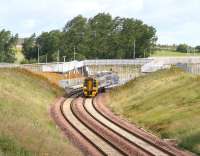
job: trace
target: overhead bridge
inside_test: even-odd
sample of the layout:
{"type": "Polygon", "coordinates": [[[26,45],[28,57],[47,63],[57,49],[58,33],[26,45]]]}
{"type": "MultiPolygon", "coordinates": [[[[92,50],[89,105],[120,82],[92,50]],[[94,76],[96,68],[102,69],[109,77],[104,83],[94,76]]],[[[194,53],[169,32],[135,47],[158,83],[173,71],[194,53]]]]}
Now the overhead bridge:
{"type": "Polygon", "coordinates": [[[75,69],[77,70],[84,67],[91,66],[114,65],[143,65],[152,61],[154,60],[152,59],[148,59],[149,58],[145,59],[131,59],[133,60],[125,59],[107,59],[93,60],[75,61],[68,62],[54,63],[40,64],[43,72],[61,72],[63,73],[71,71],[75,69]]]}

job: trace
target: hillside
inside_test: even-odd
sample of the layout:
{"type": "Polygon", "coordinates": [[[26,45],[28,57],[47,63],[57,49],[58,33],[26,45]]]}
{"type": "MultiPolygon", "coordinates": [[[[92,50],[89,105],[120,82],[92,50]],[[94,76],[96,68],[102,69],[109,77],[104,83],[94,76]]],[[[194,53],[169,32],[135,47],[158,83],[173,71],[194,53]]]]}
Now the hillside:
{"type": "Polygon", "coordinates": [[[196,54],[192,53],[187,53],[189,54],[181,52],[180,52],[169,50],[158,50],[154,52],[151,56],[152,57],[177,57],[181,56],[179,57],[186,56],[200,56],[200,53],[194,53],[196,54]]]}
{"type": "Polygon", "coordinates": [[[51,104],[55,101],[56,97],[63,94],[63,91],[54,85],[51,85],[46,79],[34,74],[27,71],[22,70],[18,69],[0,69],[0,88],[1,92],[0,97],[0,120],[1,118],[0,127],[0,155],[13,156],[30,156],[34,155],[51,156],[80,155],[82,154],[76,149],[61,135],[60,131],[56,127],[49,114],[49,109],[51,104]]]}
{"type": "Polygon", "coordinates": [[[178,69],[170,69],[156,72],[142,77],[140,77],[135,80],[130,82],[124,86],[111,91],[109,101],[107,104],[114,112],[114,113],[122,116],[132,122],[147,129],[152,132],[163,138],[168,138],[177,139],[179,146],[194,152],[200,155],[200,86],[200,77],[186,73],[178,69]]]}

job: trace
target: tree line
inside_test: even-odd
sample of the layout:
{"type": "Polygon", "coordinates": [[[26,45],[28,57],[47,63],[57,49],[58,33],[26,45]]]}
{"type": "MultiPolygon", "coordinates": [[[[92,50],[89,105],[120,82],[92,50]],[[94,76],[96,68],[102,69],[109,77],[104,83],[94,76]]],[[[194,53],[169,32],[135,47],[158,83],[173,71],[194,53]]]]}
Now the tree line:
{"type": "Polygon", "coordinates": [[[176,51],[184,53],[193,52],[198,52],[199,54],[200,50],[200,46],[192,47],[186,44],[179,44],[176,49],[176,51]]]}
{"type": "Polygon", "coordinates": [[[49,32],[44,32],[37,36],[34,34],[29,37],[25,39],[22,50],[27,62],[37,62],[38,56],[39,55],[40,62],[44,62],[48,59],[48,62],[62,60],[66,56],[66,60],[70,60],[74,58],[74,55],[78,60],[87,59],[130,59],[136,57],[146,57],[150,55],[151,48],[154,46],[157,39],[156,34],[156,29],[153,27],[143,23],[141,20],[130,18],[125,18],[117,17],[113,18],[110,14],[100,13],[95,16],[91,18],[87,19],[81,15],[74,17],[72,20],[68,21],[62,30],[53,30],[49,32]]]}
{"type": "Polygon", "coordinates": [[[0,62],[7,62],[11,63],[15,61],[16,59],[15,55],[16,51],[16,44],[18,39],[18,35],[16,35],[18,34],[14,35],[13,36],[11,32],[4,29],[0,31],[0,62]]]}

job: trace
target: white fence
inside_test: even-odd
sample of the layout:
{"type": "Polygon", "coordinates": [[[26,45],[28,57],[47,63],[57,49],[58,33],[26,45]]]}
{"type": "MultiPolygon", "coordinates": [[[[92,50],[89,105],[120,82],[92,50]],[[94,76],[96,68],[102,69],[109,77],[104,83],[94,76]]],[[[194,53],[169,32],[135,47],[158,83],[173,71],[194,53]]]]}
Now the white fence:
{"type": "Polygon", "coordinates": [[[0,68],[22,68],[30,70],[36,72],[42,72],[42,65],[40,64],[22,64],[24,65],[16,64],[2,63],[0,63],[0,68]]]}
{"type": "Polygon", "coordinates": [[[153,59],[143,58],[139,59],[108,59],[92,60],[88,60],[82,61],[85,63],[83,64],[87,66],[92,65],[143,65],[152,61],[153,61],[153,59]]]}
{"type": "MultiPolygon", "coordinates": [[[[73,87],[80,87],[83,83],[84,78],[74,78],[76,79],[71,79],[63,80],[59,81],[59,86],[63,88],[69,88],[73,86],[73,87]]],[[[75,89],[77,88],[73,88],[75,89]]]]}
{"type": "Polygon", "coordinates": [[[84,65],[83,61],[72,61],[70,62],[57,63],[53,63],[43,64],[42,67],[42,71],[45,72],[63,72],[61,73],[65,72],[72,71],[72,70],[84,67],[84,65]]]}
{"type": "Polygon", "coordinates": [[[172,66],[170,65],[175,65],[179,63],[190,64],[200,64],[200,57],[152,57],[153,61],[150,62],[143,65],[141,69],[141,71],[145,73],[154,72],[158,70],[163,69],[169,68],[172,66]]]}
{"type": "Polygon", "coordinates": [[[166,57],[161,58],[151,58],[131,59],[110,59],[90,60],[79,61],[63,62],[59,63],[55,62],[51,63],[35,64],[26,64],[20,65],[18,64],[0,63],[0,68],[16,68],[14,67],[24,68],[32,71],[41,72],[60,72],[62,73],[74,70],[75,69],[82,69],[82,75],[84,71],[82,67],[89,66],[97,66],[101,70],[100,66],[116,66],[137,65],[142,66],[142,72],[149,71],[149,72],[153,72],[166,66],[168,67],[169,65],[174,64],[180,63],[189,64],[193,64],[193,68],[192,66],[189,70],[189,66],[187,71],[191,71],[195,70],[195,73],[199,73],[199,71],[200,57],[166,57]],[[194,65],[197,64],[199,65],[194,65]]]}
{"type": "Polygon", "coordinates": [[[20,67],[20,65],[16,64],[4,63],[0,63],[0,68],[13,68],[20,67]]]}
{"type": "Polygon", "coordinates": [[[180,63],[176,65],[178,67],[182,69],[187,72],[189,72],[193,74],[200,75],[200,63],[198,64],[184,64],[180,63]]]}

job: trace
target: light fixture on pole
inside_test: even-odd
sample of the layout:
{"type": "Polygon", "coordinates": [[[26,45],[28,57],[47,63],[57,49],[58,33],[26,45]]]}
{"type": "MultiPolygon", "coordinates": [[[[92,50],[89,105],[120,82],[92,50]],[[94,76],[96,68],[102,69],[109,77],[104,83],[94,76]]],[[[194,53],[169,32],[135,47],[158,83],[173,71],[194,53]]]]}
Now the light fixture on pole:
{"type": "Polygon", "coordinates": [[[63,59],[65,63],[66,56],[63,56],[63,59]]]}

